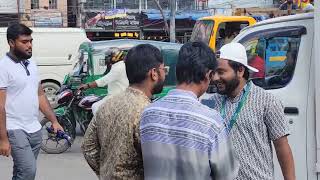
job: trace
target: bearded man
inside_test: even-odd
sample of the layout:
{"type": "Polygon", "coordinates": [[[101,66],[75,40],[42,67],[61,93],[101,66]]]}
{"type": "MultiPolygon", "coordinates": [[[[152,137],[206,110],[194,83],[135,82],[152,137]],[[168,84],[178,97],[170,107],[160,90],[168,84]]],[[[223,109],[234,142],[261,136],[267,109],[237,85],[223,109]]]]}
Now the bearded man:
{"type": "Polygon", "coordinates": [[[280,100],[270,93],[252,83],[249,79],[249,71],[258,72],[258,70],[248,65],[245,47],[239,43],[230,43],[223,46],[220,50],[220,57],[218,60],[218,67],[214,74],[212,79],[217,88],[218,94],[213,95],[212,99],[215,103],[214,108],[221,113],[232,140],[236,155],[240,162],[240,168],[236,180],[274,180],[274,171],[272,145],[271,142],[273,142],[281,169],[285,180],[295,180],[294,161],[287,137],[289,134],[289,125],[284,114],[284,108],[280,100]]]}
{"type": "Polygon", "coordinates": [[[136,180],[143,179],[143,165],[141,151],[139,128],[141,114],[144,108],[149,105],[151,96],[161,92],[163,88],[166,73],[162,57],[159,49],[151,45],[145,44],[141,44],[129,50],[125,60],[126,71],[129,82],[129,87],[122,93],[113,96],[105,102],[101,106],[90,123],[84,137],[82,148],[84,156],[90,166],[100,179],[121,179],[136,180]]]}

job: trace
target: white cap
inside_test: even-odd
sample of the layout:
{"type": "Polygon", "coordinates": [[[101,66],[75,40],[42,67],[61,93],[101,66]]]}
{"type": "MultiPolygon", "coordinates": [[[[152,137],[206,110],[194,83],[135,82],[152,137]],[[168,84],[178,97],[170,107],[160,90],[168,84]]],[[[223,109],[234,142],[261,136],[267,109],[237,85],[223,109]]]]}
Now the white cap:
{"type": "Polygon", "coordinates": [[[250,70],[254,72],[259,72],[259,70],[255,68],[248,65],[248,61],[246,52],[245,48],[242,44],[238,43],[231,42],[221,47],[220,52],[220,58],[223,59],[229,60],[240,63],[246,67],[250,70]]]}

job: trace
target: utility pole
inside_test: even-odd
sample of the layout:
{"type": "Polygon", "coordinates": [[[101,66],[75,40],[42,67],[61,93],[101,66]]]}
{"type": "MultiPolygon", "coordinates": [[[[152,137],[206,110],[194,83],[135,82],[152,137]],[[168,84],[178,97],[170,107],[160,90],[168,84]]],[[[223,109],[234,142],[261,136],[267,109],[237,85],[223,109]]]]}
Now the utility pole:
{"type": "Polygon", "coordinates": [[[84,3],[86,3],[86,0],[81,0],[79,1],[80,3],[79,9],[80,7],[79,12],[79,26],[82,28],[84,28],[84,21],[83,23],[84,19],[85,16],[84,15],[85,10],[84,12],[84,3]]]}
{"type": "Polygon", "coordinates": [[[170,42],[176,42],[176,38],[175,23],[176,6],[176,0],[171,0],[171,4],[170,7],[171,11],[170,16],[170,42]]]}
{"type": "Polygon", "coordinates": [[[21,22],[21,18],[20,5],[20,0],[17,0],[17,10],[18,20],[19,24],[21,22]]]}

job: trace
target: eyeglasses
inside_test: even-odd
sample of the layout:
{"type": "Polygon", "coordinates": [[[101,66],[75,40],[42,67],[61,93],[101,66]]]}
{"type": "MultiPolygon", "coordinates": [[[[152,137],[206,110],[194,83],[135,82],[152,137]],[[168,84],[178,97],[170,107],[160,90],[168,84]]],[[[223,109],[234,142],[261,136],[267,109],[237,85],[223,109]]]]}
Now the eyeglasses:
{"type": "Polygon", "coordinates": [[[170,67],[169,66],[165,66],[163,67],[159,67],[159,69],[162,69],[165,73],[165,75],[168,75],[169,73],[170,67]]]}

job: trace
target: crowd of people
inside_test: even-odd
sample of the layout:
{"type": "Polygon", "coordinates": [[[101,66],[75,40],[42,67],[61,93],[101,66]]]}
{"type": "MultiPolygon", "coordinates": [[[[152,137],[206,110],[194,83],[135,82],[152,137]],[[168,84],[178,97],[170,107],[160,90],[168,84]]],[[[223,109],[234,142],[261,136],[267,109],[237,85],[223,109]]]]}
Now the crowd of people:
{"type": "MultiPolygon", "coordinates": [[[[154,102],[149,99],[154,95],[162,91],[166,75],[166,70],[163,58],[159,49],[149,44],[141,44],[130,49],[123,62],[128,83],[128,87],[110,96],[102,102],[89,125],[84,137],[81,148],[86,160],[99,179],[165,180],[169,179],[186,180],[190,179],[241,180],[274,180],[274,172],[272,142],[285,180],[295,180],[294,161],[287,137],[290,133],[288,123],[284,115],[284,108],[280,100],[268,92],[252,83],[248,78],[250,73],[260,71],[248,65],[248,60],[244,46],[238,43],[229,43],[222,46],[218,57],[207,45],[201,42],[188,42],[181,47],[176,64],[176,88],[172,90],[164,97],[154,102]],[[211,99],[213,104],[209,107],[200,103],[199,98],[206,92],[210,83],[214,83],[217,88],[218,93],[212,95],[211,99]]],[[[63,129],[59,124],[47,100],[39,83],[39,78],[35,63],[32,59],[32,31],[27,27],[21,24],[15,24],[8,27],[7,37],[10,50],[0,61],[0,155],[13,157],[14,164],[13,171],[13,180],[35,180],[36,168],[36,161],[39,151],[41,140],[40,125],[38,121],[38,109],[52,122],[55,132],[63,129]]],[[[86,88],[106,84],[106,81],[96,81],[81,88],[86,88]]]]}

